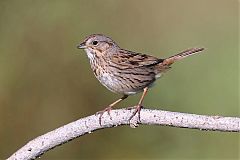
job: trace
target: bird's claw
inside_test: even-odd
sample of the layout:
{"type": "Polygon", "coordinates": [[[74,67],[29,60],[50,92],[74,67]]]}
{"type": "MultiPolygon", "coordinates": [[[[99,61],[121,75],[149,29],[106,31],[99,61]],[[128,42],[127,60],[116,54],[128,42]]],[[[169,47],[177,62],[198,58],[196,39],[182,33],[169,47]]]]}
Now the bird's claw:
{"type": "Polygon", "coordinates": [[[112,109],[112,107],[110,106],[108,107],[103,110],[97,112],[96,115],[99,115],[99,123],[101,127],[102,125],[101,121],[102,123],[102,117],[105,112],[107,112],[110,117],[110,119],[112,119],[110,113],[110,112],[112,109]]]}
{"type": "Polygon", "coordinates": [[[140,112],[143,107],[144,106],[138,105],[134,107],[129,107],[126,109],[135,109],[133,113],[128,120],[130,122],[133,117],[137,114],[138,114],[138,120],[140,123],[140,112]]]}

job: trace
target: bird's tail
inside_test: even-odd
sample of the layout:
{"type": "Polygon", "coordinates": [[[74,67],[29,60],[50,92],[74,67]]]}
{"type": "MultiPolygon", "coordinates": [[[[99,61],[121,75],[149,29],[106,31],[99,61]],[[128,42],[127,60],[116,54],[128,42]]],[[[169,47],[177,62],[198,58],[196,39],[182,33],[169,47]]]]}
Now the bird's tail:
{"type": "Polygon", "coordinates": [[[188,56],[193,55],[199,53],[205,49],[203,48],[190,48],[192,49],[188,49],[184,51],[182,51],[182,52],[168,58],[164,59],[163,63],[162,61],[163,65],[169,66],[174,63],[174,62],[182,59],[188,56]]]}

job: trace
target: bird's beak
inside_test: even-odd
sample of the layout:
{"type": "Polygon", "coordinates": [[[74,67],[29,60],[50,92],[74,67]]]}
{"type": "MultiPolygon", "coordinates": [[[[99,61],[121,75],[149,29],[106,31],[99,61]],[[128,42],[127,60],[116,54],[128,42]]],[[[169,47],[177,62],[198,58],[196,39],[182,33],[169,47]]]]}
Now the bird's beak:
{"type": "Polygon", "coordinates": [[[82,49],[86,48],[86,45],[84,41],[83,43],[81,43],[78,45],[77,46],[78,49],[82,49]]]}

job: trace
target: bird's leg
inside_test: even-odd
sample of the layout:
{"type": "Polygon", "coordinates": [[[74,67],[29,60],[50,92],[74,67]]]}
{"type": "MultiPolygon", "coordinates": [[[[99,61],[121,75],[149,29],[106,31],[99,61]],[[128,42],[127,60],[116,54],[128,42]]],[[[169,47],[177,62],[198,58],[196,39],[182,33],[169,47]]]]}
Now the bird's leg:
{"type": "Polygon", "coordinates": [[[140,111],[142,107],[142,103],[144,98],[147,93],[148,89],[148,87],[145,87],[143,91],[143,93],[140,100],[139,101],[138,105],[132,108],[136,109],[135,110],[131,116],[130,115],[129,122],[138,112],[138,119],[140,122],[140,111]]]}
{"type": "Polygon", "coordinates": [[[99,123],[101,126],[101,119],[104,113],[107,112],[110,117],[110,112],[113,106],[114,106],[120,102],[128,97],[128,95],[124,95],[124,96],[114,102],[107,107],[105,109],[98,112],[95,114],[99,114],[100,115],[99,118],[99,123]]]}

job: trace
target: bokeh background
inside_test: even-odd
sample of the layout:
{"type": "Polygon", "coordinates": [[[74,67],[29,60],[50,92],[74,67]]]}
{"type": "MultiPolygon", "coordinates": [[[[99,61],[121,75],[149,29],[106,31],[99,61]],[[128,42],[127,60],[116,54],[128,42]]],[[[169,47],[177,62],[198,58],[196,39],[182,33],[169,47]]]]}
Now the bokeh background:
{"type": "MultiPolygon", "coordinates": [[[[67,123],[92,114],[102,109],[108,104],[120,97],[104,88],[95,78],[90,68],[86,54],[81,50],[76,50],[76,45],[88,35],[94,33],[102,33],[112,37],[121,47],[131,50],[151,54],[158,57],[164,58],[190,47],[206,47],[204,54],[193,56],[175,64],[171,70],[155,84],[144,101],[145,106],[150,108],[209,115],[239,116],[239,87],[238,16],[239,1],[235,0],[157,0],[142,1],[134,0],[70,0],[43,0],[39,1],[29,0],[0,0],[0,159],[5,159],[30,140],[67,123]]],[[[77,139],[52,150],[41,157],[43,159],[239,159],[239,133],[206,132],[195,130],[155,126],[140,126],[136,130],[126,126],[109,129],[101,130],[77,139]]],[[[140,95],[136,95],[129,98],[117,107],[121,108],[137,104],[140,95]]]]}

